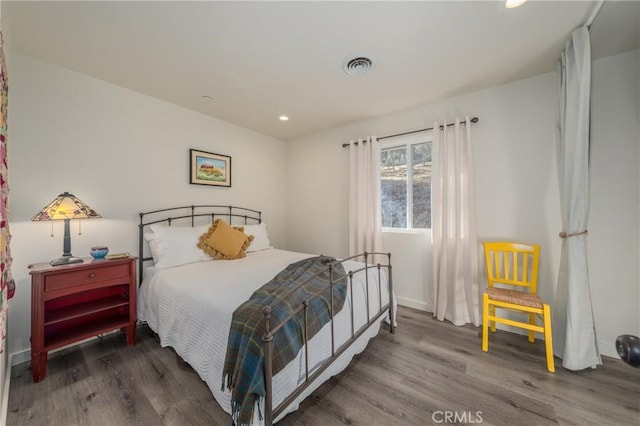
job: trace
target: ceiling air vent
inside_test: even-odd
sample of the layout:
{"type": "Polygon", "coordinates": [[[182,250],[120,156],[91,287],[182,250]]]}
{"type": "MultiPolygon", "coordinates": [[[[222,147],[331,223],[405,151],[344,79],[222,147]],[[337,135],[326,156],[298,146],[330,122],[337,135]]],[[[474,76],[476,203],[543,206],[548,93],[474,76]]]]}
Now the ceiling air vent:
{"type": "Polygon", "coordinates": [[[350,56],[345,59],[342,64],[343,69],[347,74],[357,76],[366,74],[374,68],[373,60],[363,55],[356,55],[354,56],[350,56]]]}

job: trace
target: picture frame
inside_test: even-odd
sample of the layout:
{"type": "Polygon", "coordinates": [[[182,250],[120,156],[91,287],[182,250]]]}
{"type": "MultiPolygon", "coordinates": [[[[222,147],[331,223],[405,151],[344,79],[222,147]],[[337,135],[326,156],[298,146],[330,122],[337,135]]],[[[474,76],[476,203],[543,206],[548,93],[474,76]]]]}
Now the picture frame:
{"type": "Polygon", "coordinates": [[[227,187],[231,187],[231,157],[224,155],[194,149],[190,149],[190,184],[227,187]]]}

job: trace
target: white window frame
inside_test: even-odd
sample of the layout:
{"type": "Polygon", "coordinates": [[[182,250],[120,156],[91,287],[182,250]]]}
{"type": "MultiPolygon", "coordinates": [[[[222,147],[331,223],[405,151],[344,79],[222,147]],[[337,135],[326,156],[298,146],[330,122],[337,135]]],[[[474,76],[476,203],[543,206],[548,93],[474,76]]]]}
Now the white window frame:
{"type": "MultiPolygon", "coordinates": [[[[380,151],[387,149],[399,148],[404,146],[406,150],[406,158],[411,160],[411,165],[413,165],[411,153],[411,146],[414,145],[429,142],[433,144],[433,132],[430,130],[423,132],[414,134],[398,136],[379,142],[380,151]]],[[[413,176],[413,167],[407,167],[407,228],[387,227],[382,226],[382,232],[397,233],[431,233],[431,228],[413,228],[413,192],[412,188],[413,176]]],[[[382,177],[380,174],[379,181],[380,186],[382,182],[382,177]]]]}

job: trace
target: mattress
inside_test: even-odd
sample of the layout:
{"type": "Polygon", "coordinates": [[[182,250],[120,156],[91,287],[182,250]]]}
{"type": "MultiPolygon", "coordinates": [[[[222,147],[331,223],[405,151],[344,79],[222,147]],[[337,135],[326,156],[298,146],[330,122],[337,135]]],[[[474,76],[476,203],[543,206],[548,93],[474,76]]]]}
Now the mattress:
{"type": "MultiPolygon", "coordinates": [[[[209,261],[194,263],[166,269],[147,268],[138,295],[138,319],[145,322],[158,334],[162,346],[171,346],[199,375],[208,386],[216,400],[226,412],[231,413],[230,391],[222,389],[222,374],[230,325],[234,310],[250,297],[252,293],[272,278],[289,264],[314,255],[273,249],[247,254],[246,258],[227,261],[209,261]]],[[[344,308],[334,316],[335,350],[352,336],[351,317],[353,313],[355,331],[367,321],[367,315],[373,316],[389,299],[387,278],[383,267],[379,287],[377,269],[369,269],[368,274],[368,287],[364,272],[354,274],[353,291],[348,290],[344,308]],[[366,307],[367,286],[369,293],[369,314],[366,307]]],[[[380,326],[379,320],[335,361],[313,384],[285,409],[275,421],[298,408],[300,402],[325,381],[345,368],[354,355],[364,350],[370,338],[378,333],[380,326]]],[[[295,358],[273,377],[273,408],[277,407],[305,378],[304,346],[295,358]]],[[[327,323],[310,341],[308,346],[310,374],[331,356],[331,323],[327,323]]],[[[347,260],[344,264],[346,272],[358,270],[364,264],[347,260]]],[[[261,424],[258,414],[261,410],[255,410],[253,425],[261,424]]]]}

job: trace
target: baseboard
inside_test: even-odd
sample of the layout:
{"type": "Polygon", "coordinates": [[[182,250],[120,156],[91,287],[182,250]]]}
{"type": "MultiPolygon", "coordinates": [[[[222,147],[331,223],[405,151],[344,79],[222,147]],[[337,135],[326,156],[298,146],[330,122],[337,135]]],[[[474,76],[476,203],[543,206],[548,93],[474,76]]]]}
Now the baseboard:
{"type": "Polygon", "coordinates": [[[5,375],[5,380],[3,393],[1,413],[0,422],[0,426],[6,426],[7,417],[8,409],[8,405],[10,386],[11,376],[12,358],[13,358],[12,354],[9,354],[8,357],[6,370],[5,375]]]}
{"type": "Polygon", "coordinates": [[[397,302],[400,305],[428,312],[432,312],[431,308],[426,302],[414,299],[404,297],[400,296],[396,296],[397,302]]]}
{"type": "Polygon", "coordinates": [[[25,349],[25,350],[17,352],[14,353],[9,355],[12,365],[17,365],[26,362],[30,361],[31,358],[30,353],[30,349],[25,349]]]}
{"type": "Polygon", "coordinates": [[[614,344],[610,343],[606,343],[600,342],[598,344],[598,348],[600,352],[600,354],[606,356],[614,358],[619,359],[619,356],[616,349],[614,344]]]}
{"type": "MultiPolygon", "coordinates": [[[[95,339],[115,333],[119,333],[119,330],[113,330],[102,334],[98,336],[94,336],[84,339],[80,341],[69,344],[48,352],[49,355],[53,354],[57,352],[95,339]]],[[[31,353],[30,349],[26,349],[21,351],[11,354],[13,365],[17,365],[31,360],[31,353]]]]}

